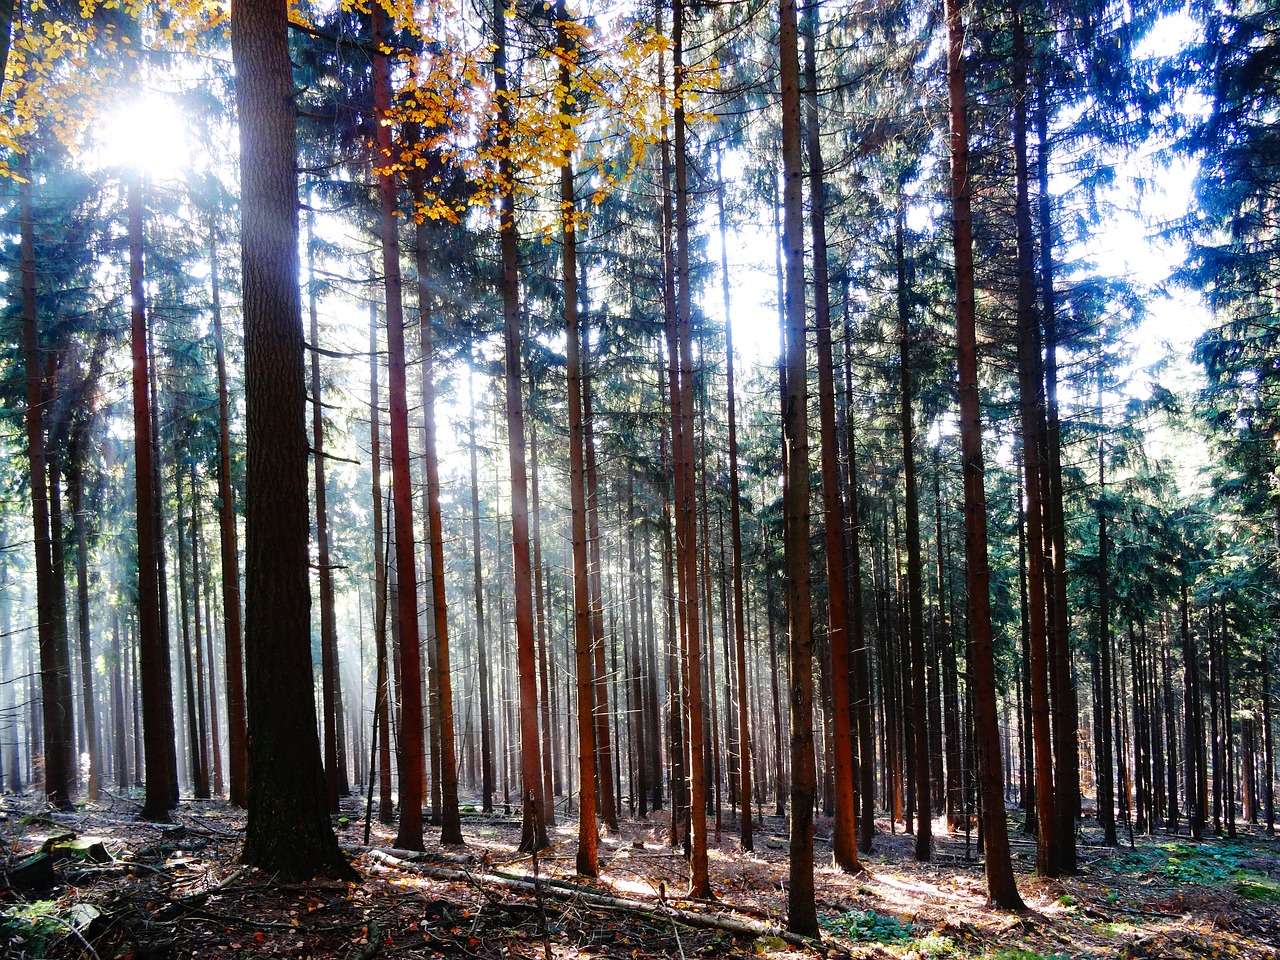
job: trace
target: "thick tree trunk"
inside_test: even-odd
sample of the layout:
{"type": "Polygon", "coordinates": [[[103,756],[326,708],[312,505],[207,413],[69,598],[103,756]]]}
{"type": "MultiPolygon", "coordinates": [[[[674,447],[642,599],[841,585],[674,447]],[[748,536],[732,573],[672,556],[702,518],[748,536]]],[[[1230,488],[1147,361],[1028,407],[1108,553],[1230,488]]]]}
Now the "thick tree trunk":
{"type": "Polygon", "coordinates": [[[67,658],[58,654],[57,610],[43,411],[46,399],[40,350],[31,168],[26,153],[20,159],[19,199],[20,211],[20,260],[22,307],[22,343],[25,372],[28,473],[34,533],[36,580],[36,606],[41,698],[41,718],[45,734],[45,800],[56,809],[70,809],[73,773],[69,761],[71,704],[60,702],[59,664],[67,658]]]}
{"type": "Polygon", "coordinates": [[[966,83],[963,56],[965,38],[960,0],[946,0],[951,177],[954,222],[953,239],[955,262],[960,424],[965,500],[964,504],[974,733],[986,853],[986,873],[989,901],[1004,909],[1020,909],[1023,905],[1017,891],[1011,863],[1004,806],[991,621],[989,572],[976,339],[970,175],[966,83]]]}
{"type": "Polygon", "coordinates": [[[248,822],[242,860],[288,880],[305,880],[323,874],[354,881],[355,874],[342,855],[328,818],[314,701],[310,647],[306,407],[304,346],[299,283],[294,84],[288,54],[288,10],[284,0],[237,6],[230,28],[240,122],[245,365],[248,442],[246,488],[246,672],[248,703],[248,822]]]}

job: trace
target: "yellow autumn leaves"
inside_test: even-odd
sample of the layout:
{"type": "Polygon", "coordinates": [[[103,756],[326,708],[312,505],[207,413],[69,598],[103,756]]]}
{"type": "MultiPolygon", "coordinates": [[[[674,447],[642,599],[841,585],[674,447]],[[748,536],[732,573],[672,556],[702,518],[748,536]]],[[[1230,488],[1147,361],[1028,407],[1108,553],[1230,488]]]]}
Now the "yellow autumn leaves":
{"type": "Polygon", "coordinates": [[[149,3],[142,0],[80,0],[76,6],[31,0],[16,6],[9,55],[5,70],[0,127],[0,175],[12,175],[10,160],[34,136],[50,137],[74,151],[87,127],[99,119],[137,79],[139,60],[145,53],[193,52],[205,37],[218,36],[229,15],[225,4],[198,0],[171,0],[165,3],[149,3]]]}
{"type": "MultiPolygon", "coordinates": [[[[441,0],[425,5],[409,0],[290,0],[290,20],[305,29],[314,27],[318,8],[367,12],[378,2],[387,16],[389,41],[380,51],[392,60],[393,103],[385,122],[393,127],[393,155],[376,157],[376,169],[400,176],[424,170],[424,196],[414,216],[459,221],[472,208],[491,210],[504,191],[533,199],[534,230],[556,231],[571,213],[577,226],[582,216],[535,199],[555,195],[549,186],[566,158],[572,158],[596,206],[627,182],[667,123],[674,98],[683,96],[687,114],[696,123],[696,91],[716,85],[716,64],[690,71],[682,91],[670,90],[671,65],[660,71],[660,58],[669,58],[670,41],[653,31],[648,3],[619,13],[620,4],[601,1],[599,10],[571,10],[565,23],[558,22],[551,4],[505,5],[501,8],[514,42],[507,76],[510,128],[502,128],[492,74],[493,48],[487,26],[468,19],[460,0],[441,0]],[[511,183],[499,174],[501,160],[510,161],[511,183]],[[462,178],[469,189],[443,189],[462,178]]],[[[72,0],[28,0],[16,14],[0,112],[0,174],[11,175],[8,160],[35,136],[52,137],[73,151],[84,135],[140,79],[143,60],[188,55],[218,56],[225,48],[230,11],[225,0],[72,0]]]]}

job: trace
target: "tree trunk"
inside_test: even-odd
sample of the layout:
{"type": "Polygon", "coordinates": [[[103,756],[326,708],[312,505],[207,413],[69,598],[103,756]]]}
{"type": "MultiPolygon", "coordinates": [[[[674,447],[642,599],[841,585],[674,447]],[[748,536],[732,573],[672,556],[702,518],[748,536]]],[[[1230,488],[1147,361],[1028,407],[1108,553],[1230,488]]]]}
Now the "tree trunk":
{"type": "MultiPolygon", "coordinates": [[[[1112,686],[1110,600],[1111,594],[1108,569],[1109,551],[1106,510],[1104,502],[1106,490],[1106,459],[1105,436],[1100,432],[1098,443],[1098,499],[1097,506],[1098,552],[1097,590],[1098,612],[1098,657],[1099,671],[1096,721],[1099,747],[1095,768],[1098,816],[1106,844],[1113,846],[1117,844],[1115,811],[1112,742],[1112,686]]],[[[1101,381],[1099,381],[1099,412],[1101,415],[1101,381]]]]}
{"type": "Polygon", "coordinates": [[[194,573],[188,574],[189,554],[188,539],[184,534],[183,514],[184,510],[183,471],[180,458],[175,470],[176,526],[178,545],[178,572],[179,604],[182,650],[182,672],[185,689],[187,737],[193,794],[196,799],[209,799],[208,777],[204,748],[200,736],[195,674],[192,658],[191,609],[190,598],[195,589],[194,573]]]}
{"type": "MultiPolygon", "coordinates": [[[[504,328],[506,405],[511,486],[512,541],[516,631],[516,661],[519,696],[519,734],[521,773],[522,835],[520,849],[527,852],[541,849],[548,845],[538,732],[537,680],[535,662],[532,576],[530,554],[525,429],[521,389],[522,375],[517,246],[514,200],[515,178],[509,150],[501,149],[500,180],[509,187],[503,190],[500,203],[500,234],[504,328]]],[[[508,84],[505,9],[495,2],[496,49],[494,54],[495,96],[499,103],[500,144],[509,145],[512,115],[508,84]]],[[[562,4],[559,9],[561,47],[566,46],[566,21],[562,4]]],[[[568,64],[561,69],[564,96],[568,96],[568,64]]]]}
{"type": "Polygon", "coordinates": [[[1050,598],[1048,631],[1057,678],[1054,688],[1056,857],[1060,871],[1072,874],[1077,870],[1075,837],[1080,808],[1078,725],[1078,702],[1071,664],[1068,611],[1065,532],[1059,415],[1057,395],[1057,330],[1053,275],[1053,237],[1048,168],[1049,153],[1047,92],[1047,72],[1042,65],[1038,73],[1038,161],[1042,307],[1045,341],[1044,377],[1046,404],[1045,440],[1047,492],[1045,518],[1049,553],[1046,572],[1050,598]]]}
{"type": "MultiPolygon", "coordinates": [[[[553,783],[553,771],[556,767],[553,749],[551,691],[553,687],[549,675],[549,665],[546,634],[547,630],[544,604],[543,567],[541,551],[538,451],[536,420],[531,419],[529,426],[531,539],[532,543],[535,611],[539,665],[541,736],[543,790],[543,810],[547,826],[555,826],[555,813],[553,783]]],[[[534,393],[533,378],[530,374],[530,405],[532,408],[534,393]]]]}
{"type": "MultiPolygon", "coordinates": [[[[440,760],[441,843],[460,845],[465,841],[461,831],[449,636],[435,412],[434,352],[431,325],[427,224],[423,221],[415,228],[415,249],[423,386],[424,466],[427,491],[427,512],[435,655],[435,687],[433,694],[437,716],[440,760]]],[[[424,186],[419,175],[412,184],[420,203],[424,186]]]]}
{"type": "MultiPolygon", "coordinates": [[[[401,705],[399,786],[400,820],[395,844],[402,849],[419,850],[423,849],[422,822],[424,765],[424,730],[421,685],[421,657],[418,612],[418,586],[412,517],[413,497],[409,444],[403,303],[398,231],[396,183],[390,171],[378,173],[383,278],[386,293],[389,402],[397,589],[397,607],[400,636],[400,701],[401,705]]],[[[391,101],[389,66],[385,53],[378,52],[373,59],[375,109],[379,118],[376,140],[379,165],[391,164],[393,157],[389,116],[391,101]]],[[[377,3],[372,7],[374,43],[379,49],[385,38],[384,11],[377,3]]]]}
{"type": "Polygon", "coordinates": [[[69,762],[71,704],[60,702],[59,662],[65,662],[65,655],[58,657],[58,632],[56,628],[56,589],[53,559],[43,412],[46,399],[39,340],[32,178],[28,156],[24,153],[20,160],[19,200],[20,208],[20,262],[22,297],[22,342],[25,371],[27,446],[36,567],[36,606],[41,698],[41,717],[45,733],[45,800],[56,809],[71,809],[72,771],[69,762]]]}
{"type": "Polygon", "coordinates": [[[374,557],[374,620],[376,659],[375,701],[373,723],[377,725],[375,737],[378,748],[379,792],[379,821],[384,824],[392,824],[394,817],[391,771],[390,698],[387,639],[387,599],[388,575],[386,559],[387,550],[383,511],[380,394],[378,379],[377,305],[371,301],[369,322],[370,394],[371,504],[374,557]]]}
{"type": "Polygon", "coordinates": [[[608,692],[604,645],[602,551],[599,523],[598,488],[594,436],[589,327],[584,320],[580,325],[582,341],[580,349],[580,372],[582,388],[584,460],[590,573],[589,580],[594,671],[594,737],[601,819],[608,828],[616,832],[618,828],[617,805],[614,787],[614,760],[609,727],[611,699],[608,692]]]}
{"type": "Polygon", "coordinates": [[[1017,891],[1009,851],[1003,792],[991,618],[980,400],[978,389],[969,150],[966,82],[963,58],[965,39],[960,0],[945,0],[948,41],[948,75],[951,176],[955,268],[961,441],[965,499],[966,565],[974,730],[986,854],[985,864],[989,901],[1004,909],[1020,909],[1023,905],[1017,891]]]}
{"type": "Polygon", "coordinates": [[[783,498],[788,633],[791,730],[791,815],[789,847],[788,931],[805,936],[818,936],[814,885],[813,828],[816,781],[813,729],[813,633],[810,588],[809,534],[810,530],[807,350],[806,352],[800,98],[796,6],[794,0],[779,0],[779,52],[781,69],[783,192],[783,230],[785,251],[786,371],[786,402],[782,440],[786,457],[783,498]]]}
{"type": "Polygon", "coordinates": [[[914,419],[912,404],[911,342],[905,252],[905,197],[899,189],[895,238],[900,374],[900,430],[903,449],[905,514],[905,532],[907,552],[907,583],[906,600],[911,657],[913,730],[914,736],[917,823],[916,827],[915,858],[925,863],[931,859],[932,804],[931,795],[931,762],[923,616],[924,598],[921,551],[921,541],[914,441],[914,419]]]}
{"type": "Polygon", "coordinates": [[[331,812],[338,812],[341,786],[345,776],[338,763],[337,715],[340,708],[339,677],[334,599],[328,528],[322,389],[320,374],[318,304],[314,258],[314,210],[309,209],[307,216],[308,305],[310,324],[310,366],[315,515],[320,610],[323,747],[327,800],[331,812]]]}
{"type": "Polygon", "coordinates": [[[824,534],[828,596],[833,760],[831,773],[835,795],[833,830],[833,860],[840,869],[856,874],[860,869],[855,834],[856,799],[853,770],[853,753],[849,691],[849,622],[843,510],[839,476],[840,467],[836,423],[833,350],[831,334],[824,175],[819,121],[815,37],[819,15],[817,2],[808,3],[804,19],[805,127],[808,157],[808,180],[812,241],[819,405],[824,534]]]}
{"type": "Polygon", "coordinates": [[[1014,102],[1013,139],[1016,190],[1018,363],[1027,540],[1027,573],[1033,732],[1037,809],[1037,873],[1047,877],[1059,875],[1060,866],[1056,836],[1058,825],[1055,812],[1052,740],[1050,725],[1050,665],[1046,616],[1045,491],[1044,399],[1039,328],[1035,313],[1034,278],[1027,152],[1027,59],[1021,10],[1015,14],[1013,76],[1014,102]]]}
{"type": "Polygon", "coordinates": [[[161,635],[155,477],[153,457],[153,427],[150,402],[145,302],[142,256],[143,241],[141,185],[136,176],[129,183],[129,228],[132,356],[133,362],[134,441],[138,556],[138,631],[146,769],[146,797],[143,810],[144,819],[165,821],[176,800],[171,789],[171,779],[176,767],[175,740],[166,734],[166,721],[171,715],[170,672],[161,635]]]}
{"type": "Polygon", "coordinates": [[[1184,571],[1180,588],[1180,635],[1184,667],[1184,721],[1185,739],[1184,760],[1189,823],[1194,840],[1202,839],[1205,825],[1207,801],[1207,780],[1202,693],[1199,656],[1191,633],[1189,588],[1184,571]]]}
{"type": "Polygon", "coordinates": [[[235,512],[231,480],[230,424],[230,403],[221,310],[216,225],[210,229],[210,269],[218,387],[219,423],[218,469],[220,551],[225,668],[226,700],[229,745],[228,758],[229,798],[232,804],[242,807],[247,805],[246,782],[246,740],[244,674],[240,598],[240,576],[235,512]]]}
{"type": "MultiPolygon", "coordinates": [[[[76,543],[77,605],[77,621],[80,659],[83,725],[89,759],[87,798],[91,801],[98,800],[101,774],[100,742],[96,712],[91,652],[87,524],[84,497],[83,466],[87,448],[86,435],[90,427],[87,420],[76,431],[77,435],[72,441],[67,475],[76,543]]],[[[92,417],[92,406],[87,412],[92,417]]]]}
{"type": "MultiPolygon", "coordinates": [[[[571,543],[573,575],[573,627],[576,679],[579,770],[579,829],[576,871],[580,876],[595,877],[599,874],[596,817],[596,777],[593,708],[594,699],[591,616],[588,561],[583,422],[581,342],[578,320],[576,246],[576,224],[570,215],[562,217],[563,304],[566,338],[567,409],[569,432],[571,543]]],[[[572,211],[574,201],[573,170],[567,154],[560,169],[562,211],[572,211]]]]}
{"type": "Polygon", "coordinates": [[[242,860],[291,882],[324,875],[351,881],[357,878],[340,851],[328,817],[312,682],[308,556],[309,527],[304,346],[299,283],[294,84],[288,54],[288,4],[280,1],[238,6],[230,27],[240,121],[245,379],[248,435],[246,493],[246,672],[248,703],[248,786],[249,814],[242,860]]]}
{"type": "Polygon", "coordinates": [[[694,475],[693,370],[691,316],[692,299],[689,248],[688,197],[684,88],[687,76],[683,58],[684,0],[673,0],[673,149],[674,163],[676,314],[679,377],[672,385],[673,412],[678,409],[679,431],[673,434],[677,483],[677,536],[680,577],[680,612],[686,644],[686,712],[688,719],[690,842],[690,898],[712,897],[708,868],[706,824],[706,787],[704,767],[703,698],[697,562],[698,554],[694,475]]]}
{"type": "Polygon", "coordinates": [[[477,452],[474,404],[473,375],[469,357],[468,382],[469,409],[469,438],[472,548],[476,651],[478,675],[481,735],[481,780],[482,812],[493,813],[494,778],[493,774],[491,696],[483,592],[483,578],[481,560],[477,452]]]}
{"type": "Polygon", "coordinates": [[[741,799],[740,840],[743,851],[754,850],[751,810],[751,763],[752,751],[748,710],[746,651],[746,635],[742,557],[741,518],[732,324],[724,199],[724,183],[720,168],[720,157],[717,153],[717,205],[721,247],[722,293],[725,315],[726,381],[731,541],[732,557],[734,646],[736,661],[736,692],[738,703],[738,752],[739,794],[741,799]]]}

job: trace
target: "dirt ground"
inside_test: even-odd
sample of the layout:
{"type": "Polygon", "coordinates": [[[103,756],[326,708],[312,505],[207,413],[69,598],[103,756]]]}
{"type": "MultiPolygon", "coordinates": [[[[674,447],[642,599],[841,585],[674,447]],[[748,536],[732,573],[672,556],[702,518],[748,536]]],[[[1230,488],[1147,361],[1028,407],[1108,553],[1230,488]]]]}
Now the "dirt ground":
{"type": "Polygon", "coordinates": [[[1026,914],[987,910],[981,866],[963,835],[946,835],[939,819],[933,863],[912,861],[912,840],[882,821],[864,873],[850,876],[829,868],[829,821],[818,820],[817,895],[823,940],[805,946],[780,936],[788,884],[784,819],[764,816],[753,853],[741,851],[730,819],[709,853],[715,902],[685,902],[686,864],[669,846],[665,819],[627,820],[601,843],[601,878],[590,884],[574,882],[576,821],[561,815],[550,849],[538,858],[540,897],[531,892],[533,861],[516,853],[520,826],[515,818],[464,813],[465,848],[443,848],[433,843],[418,857],[391,848],[393,832],[374,822],[369,848],[364,846],[363,806],[352,800],[339,821],[339,836],[363,880],[359,883],[283,884],[238,863],[245,815],[222,802],[183,802],[168,825],[141,822],[136,799],[106,797],[73,813],[52,815],[33,798],[0,797],[0,957],[132,958],[139,960],[278,957],[371,960],[375,957],[564,958],[707,958],[742,955],[1029,960],[1056,958],[1280,958],[1280,843],[1245,825],[1236,841],[1155,835],[1118,848],[1104,848],[1087,820],[1080,841],[1082,870],[1074,877],[1046,881],[1032,876],[1035,844],[1014,832],[1014,856],[1026,914]]]}

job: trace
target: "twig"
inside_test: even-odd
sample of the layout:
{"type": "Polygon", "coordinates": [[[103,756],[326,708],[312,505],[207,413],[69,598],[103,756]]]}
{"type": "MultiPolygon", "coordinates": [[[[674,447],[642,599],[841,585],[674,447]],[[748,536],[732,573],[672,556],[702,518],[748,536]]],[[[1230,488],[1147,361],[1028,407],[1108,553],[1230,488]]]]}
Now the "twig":
{"type": "MultiPolygon", "coordinates": [[[[718,916],[605,895],[575,888],[567,889],[547,884],[543,893],[559,899],[578,899],[593,906],[617,909],[655,919],[670,919],[691,927],[715,929],[746,937],[777,937],[792,945],[808,948],[814,946],[814,940],[787,931],[772,923],[718,916]]],[[[480,882],[526,894],[536,894],[535,886],[528,881],[488,874],[477,877],[471,873],[422,865],[398,859],[380,851],[371,851],[369,856],[381,862],[416,872],[434,879],[471,883],[481,890],[480,882]]]]}
{"type": "Polygon", "coordinates": [[[67,928],[83,945],[94,960],[102,960],[92,946],[76,927],[72,924],[53,914],[45,914],[43,919],[47,919],[67,928]]]}

